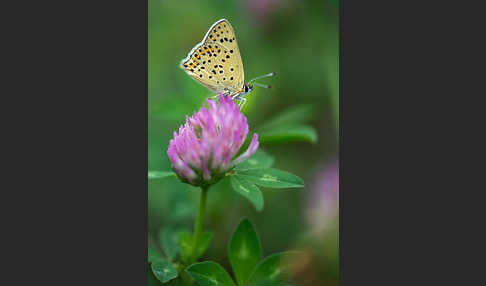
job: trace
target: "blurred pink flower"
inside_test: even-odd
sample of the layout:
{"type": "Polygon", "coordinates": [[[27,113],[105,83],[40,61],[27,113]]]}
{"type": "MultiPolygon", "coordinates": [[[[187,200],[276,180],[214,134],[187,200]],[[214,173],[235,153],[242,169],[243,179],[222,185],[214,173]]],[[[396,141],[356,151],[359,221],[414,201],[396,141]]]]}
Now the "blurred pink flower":
{"type": "Polygon", "coordinates": [[[308,221],[311,226],[312,230],[315,234],[319,234],[334,226],[338,218],[339,212],[339,160],[333,160],[332,162],[319,172],[318,172],[316,180],[313,187],[309,203],[309,210],[307,214],[308,221]]]}
{"type": "Polygon", "coordinates": [[[249,129],[246,118],[240,111],[238,107],[231,98],[219,94],[219,105],[207,98],[208,110],[203,104],[202,108],[191,117],[186,117],[186,123],[180,127],[178,132],[174,132],[174,138],[170,140],[167,153],[173,168],[181,180],[196,186],[210,185],[215,183],[236,165],[251,157],[257,150],[259,145],[257,133],[253,134],[252,140],[247,150],[239,156],[235,157],[247,137],[249,129]]]}
{"type": "Polygon", "coordinates": [[[255,20],[260,21],[262,21],[266,19],[269,15],[273,13],[278,9],[281,4],[278,0],[247,0],[246,4],[251,16],[255,18],[255,20]]]}

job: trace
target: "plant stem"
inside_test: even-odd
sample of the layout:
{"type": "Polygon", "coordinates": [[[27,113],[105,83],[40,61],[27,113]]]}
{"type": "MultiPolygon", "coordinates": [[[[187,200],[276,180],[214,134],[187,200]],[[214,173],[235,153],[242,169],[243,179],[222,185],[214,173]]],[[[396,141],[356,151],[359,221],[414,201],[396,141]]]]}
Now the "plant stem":
{"type": "Polygon", "coordinates": [[[209,187],[202,187],[202,189],[200,203],[198,212],[194,228],[193,241],[193,246],[191,258],[190,260],[190,264],[194,263],[198,259],[197,255],[198,245],[200,241],[200,238],[204,221],[205,210],[206,206],[207,194],[209,187]]]}

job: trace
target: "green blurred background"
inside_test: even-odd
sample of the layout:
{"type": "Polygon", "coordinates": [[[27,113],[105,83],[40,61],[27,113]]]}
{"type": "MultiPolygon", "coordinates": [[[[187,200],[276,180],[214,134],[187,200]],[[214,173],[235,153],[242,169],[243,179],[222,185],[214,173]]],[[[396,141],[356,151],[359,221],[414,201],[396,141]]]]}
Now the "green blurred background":
{"type": "MultiPolygon", "coordinates": [[[[287,120],[308,128],[306,132],[284,138],[264,137],[260,147],[275,158],[274,167],[291,172],[304,179],[306,187],[302,189],[262,189],[265,201],[264,211],[257,212],[250,203],[233,191],[226,181],[217,184],[209,193],[205,228],[214,231],[213,242],[201,260],[209,258],[230,269],[226,251],[231,234],[243,216],[248,217],[254,224],[260,236],[264,255],[291,249],[301,249],[305,254],[295,273],[296,285],[338,285],[338,246],[338,155],[339,63],[338,0],[310,1],[289,0],[211,1],[181,0],[177,1],[149,0],[148,39],[148,77],[149,125],[148,152],[149,170],[170,170],[170,164],[166,154],[167,147],[173,133],[185,120],[185,115],[190,115],[199,108],[206,97],[212,96],[211,92],[190,78],[178,65],[196,43],[200,42],[210,26],[222,17],[228,19],[235,31],[243,61],[246,80],[271,72],[276,72],[277,76],[259,81],[272,85],[272,89],[256,88],[248,97],[244,110],[250,124],[250,135],[270,120],[289,111],[296,116],[287,120]]],[[[149,181],[148,198],[149,238],[157,245],[160,230],[165,227],[192,228],[199,196],[199,189],[181,183],[174,177],[149,181]]],[[[158,281],[149,274],[149,284],[158,286],[158,281]]]]}

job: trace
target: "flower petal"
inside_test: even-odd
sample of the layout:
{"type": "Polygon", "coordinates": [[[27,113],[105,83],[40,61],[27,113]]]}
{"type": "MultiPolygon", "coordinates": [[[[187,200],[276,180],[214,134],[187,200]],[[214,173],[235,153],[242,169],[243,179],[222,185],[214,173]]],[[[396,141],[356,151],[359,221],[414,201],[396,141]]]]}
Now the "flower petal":
{"type": "Polygon", "coordinates": [[[258,134],[256,133],[254,133],[251,143],[247,150],[238,157],[232,161],[231,166],[232,167],[236,166],[236,165],[241,163],[249,158],[253,155],[254,155],[257,150],[259,146],[258,138],[258,134]]]}

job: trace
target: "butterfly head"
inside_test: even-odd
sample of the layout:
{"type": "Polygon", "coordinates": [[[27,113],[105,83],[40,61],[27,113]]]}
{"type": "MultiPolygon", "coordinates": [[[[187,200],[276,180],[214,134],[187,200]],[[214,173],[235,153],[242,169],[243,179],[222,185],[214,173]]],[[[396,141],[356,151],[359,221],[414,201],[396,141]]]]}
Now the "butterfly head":
{"type": "Polygon", "coordinates": [[[249,84],[245,83],[243,93],[242,95],[245,95],[250,93],[253,89],[253,85],[251,84],[249,84]]]}

